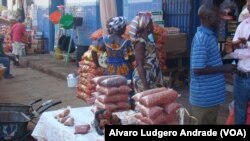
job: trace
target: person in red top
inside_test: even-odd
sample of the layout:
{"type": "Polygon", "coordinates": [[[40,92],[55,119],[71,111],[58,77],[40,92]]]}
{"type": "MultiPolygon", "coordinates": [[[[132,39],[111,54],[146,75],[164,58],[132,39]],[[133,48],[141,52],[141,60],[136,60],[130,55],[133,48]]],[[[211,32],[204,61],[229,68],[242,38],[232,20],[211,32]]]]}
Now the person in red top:
{"type": "Polygon", "coordinates": [[[22,37],[23,37],[26,30],[26,26],[22,23],[22,20],[18,20],[17,23],[14,24],[11,29],[11,34],[13,43],[12,45],[13,49],[12,52],[15,56],[16,57],[16,61],[19,61],[19,57],[22,53],[22,48],[25,46],[23,42],[22,44],[22,37]]]}

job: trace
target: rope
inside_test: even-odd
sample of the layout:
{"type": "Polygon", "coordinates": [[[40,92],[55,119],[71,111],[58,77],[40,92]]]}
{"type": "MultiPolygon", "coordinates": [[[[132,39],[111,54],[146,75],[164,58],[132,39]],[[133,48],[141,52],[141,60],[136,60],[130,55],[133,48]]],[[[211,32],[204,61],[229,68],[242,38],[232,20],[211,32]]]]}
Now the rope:
{"type": "Polygon", "coordinates": [[[198,121],[196,117],[192,116],[191,115],[186,108],[182,107],[180,108],[179,108],[177,112],[179,112],[180,119],[180,123],[181,125],[184,124],[184,118],[185,114],[189,117],[187,118],[190,118],[191,119],[193,124],[196,125],[198,124],[198,121]],[[183,111],[184,113],[182,113],[182,109],[183,111]]]}

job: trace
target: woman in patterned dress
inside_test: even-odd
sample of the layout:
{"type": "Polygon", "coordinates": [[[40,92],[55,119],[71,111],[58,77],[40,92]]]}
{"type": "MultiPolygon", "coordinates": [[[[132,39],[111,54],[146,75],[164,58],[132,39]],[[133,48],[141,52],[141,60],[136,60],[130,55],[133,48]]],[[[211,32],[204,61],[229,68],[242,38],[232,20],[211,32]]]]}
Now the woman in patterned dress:
{"type": "Polygon", "coordinates": [[[133,73],[133,77],[134,89],[136,93],[144,91],[150,89],[163,86],[162,73],[159,66],[159,62],[155,44],[151,37],[154,29],[153,24],[151,17],[151,13],[144,12],[140,12],[137,17],[136,16],[129,27],[133,30],[129,30],[135,33],[129,34],[133,36],[134,37],[130,37],[133,39],[133,43],[132,43],[135,54],[136,65],[135,69],[133,73]]]}
{"type": "Polygon", "coordinates": [[[99,68],[101,66],[100,65],[98,61],[97,52],[102,51],[106,52],[107,54],[107,67],[104,71],[104,74],[109,75],[120,75],[124,76],[128,79],[132,79],[132,71],[133,73],[132,65],[132,61],[130,60],[133,55],[131,44],[130,40],[125,40],[122,36],[124,33],[126,29],[126,22],[124,17],[112,17],[107,23],[107,29],[109,34],[104,36],[100,38],[93,44],[92,53],[93,59],[95,63],[99,68]]]}

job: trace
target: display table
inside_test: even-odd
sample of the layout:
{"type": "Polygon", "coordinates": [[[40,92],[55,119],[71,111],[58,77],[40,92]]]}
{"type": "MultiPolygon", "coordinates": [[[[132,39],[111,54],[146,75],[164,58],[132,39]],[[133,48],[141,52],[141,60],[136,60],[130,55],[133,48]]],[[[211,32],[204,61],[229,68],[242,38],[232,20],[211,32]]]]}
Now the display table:
{"type": "MultiPolygon", "coordinates": [[[[74,134],[75,129],[74,125],[73,127],[68,127],[59,122],[55,119],[55,115],[63,111],[61,110],[56,110],[58,111],[45,112],[42,114],[32,134],[33,137],[39,141],[95,141],[99,138],[101,138],[104,136],[99,136],[93,127],[92,126],[88,134],[83,135],[79,134],[74,134]]],[[[91,111],[91,107],[85,107],[81,108],[72,108],[70,114],[70,116],[74,117],[75,121],[75,125],[84,124],[90,124],[92,123],[94,119],[94,115],[91,111]]]]}

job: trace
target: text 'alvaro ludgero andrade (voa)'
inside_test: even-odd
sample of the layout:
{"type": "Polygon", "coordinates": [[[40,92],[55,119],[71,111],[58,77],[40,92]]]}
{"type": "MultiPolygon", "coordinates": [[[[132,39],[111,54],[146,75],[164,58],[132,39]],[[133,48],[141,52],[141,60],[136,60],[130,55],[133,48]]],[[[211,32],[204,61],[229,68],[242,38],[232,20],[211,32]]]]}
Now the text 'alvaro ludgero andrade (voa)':
{"type": "Polygon", "coordinates": [[[214,138],[219,139],[226,139],[231,138],[232,140],[232,137],[237,138],[237,141],[242,140],[250,141],[250,139],[248,136],[250,127],[246,126],[194,126],[190,125],[190,126],[158,126],[139,126],[135,125],[133,126],[125,126],[121,128],[119,128],[120,126],[109,126],[105,127],[105,139],[109,139],[128,138],[142,138],[147,137],[147,139],[153,139],[180,138],[186,137],[195,138],[200,138],[211,137],[210,139],[214,138]]]}

